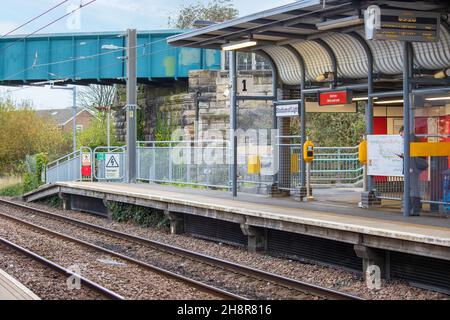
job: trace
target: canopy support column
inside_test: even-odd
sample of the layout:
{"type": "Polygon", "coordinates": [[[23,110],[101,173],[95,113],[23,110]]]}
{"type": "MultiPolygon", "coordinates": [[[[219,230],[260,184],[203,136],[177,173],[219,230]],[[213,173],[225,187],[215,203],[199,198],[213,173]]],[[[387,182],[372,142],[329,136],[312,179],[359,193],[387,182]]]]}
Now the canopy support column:
{"type": "Polygon", "coordinates": [[[298,192],[295,196],[295,198],[301,201],[306,197],[306,164],[303,157],[303,147],[306,141],[306,129],[305,92],[306,70],[306,66],[303,58],[299,52],[295,48],[290,45],[286,46],[296,57],[299,63],[301,71],[300,97],[301,99],[298,112],[300,119],[300,127],[301,145],[299,159],[300,157],[300,183],[298,192]]]}
{"type": "MultiPolygon", "coordinates": [[[[374,69],[373,67],[374,61],[372,52],[369,46],[362,36],[355,32],[349,34],[359,42],[363,48],[366,54],[367,58],[368,73],[367,84],[368,99],[365,111],[366,129],[366,137],[373,134],[373,87],[374,83],[373,78],[374,69]]],[[[373,176],[367,176],[367,188],[362,195],[362,199],[363,207],[369,207],[374,204],[379,204],[380,202],[376,195],[376,191],[374,185],[373,176]]],[[[365,170],[364,175],[367,175],[367,170],[365,170]]]]}
{"type": "Polygon", "coordinates": [[[405,41],[403,47],[403,98],[404,102],[403,111],[404,143],[403,154],[404,189],[403,196],[403,216],[408,217],[410,214],[410,153],[410,143],[412,134],[411,131],[411,114],[410,110],[411,106],[410,100],[411,86],[410,81],[412,76],[413,58],[412,46],[410,42],[405,41]]]}
{"type": "Polygon", "coordinates": [[[237,196],[237,138],[236,134],[237,124],[237,72],[236,55],[236,51],[229,51],[229,74],[231,83],[230,94],[230,141],[232,160],[230,171],[231,178],[232,196],[235,197],[237,196]]]}
{"type": "Polygon", "coordinates": [[[272,148],[272,166],[273,168],[272,185],[268,187],[268,194],[271,196],[284,196],[286,193],[278,189],[278,172],[279,168],[278,135],[278,120],[276,112],[276,107],[275,102],[283,97],[278,97],[278,69],[275,63],[271,57],[267,53],[262,50],[258,50],[256,53],[266,59],[270,66],[272,70],[272,97],[273,95],[272,124],[271,140],[272,148]]]}

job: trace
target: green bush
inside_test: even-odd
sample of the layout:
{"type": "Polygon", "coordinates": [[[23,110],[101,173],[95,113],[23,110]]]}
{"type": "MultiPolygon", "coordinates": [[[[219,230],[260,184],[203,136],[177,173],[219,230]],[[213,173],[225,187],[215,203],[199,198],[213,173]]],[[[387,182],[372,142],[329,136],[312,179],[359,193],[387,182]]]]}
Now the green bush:
{"type": "Polygon", "coordinates": [[[45,198],[42,202],[47,205],[54,208],[62,208],[63,206],[63,202],[61,198],[57,195],[53,195],[55,196],[52,196],[45,198]]]}
{"type": "Polygon", "coordinates": [[[116,202],[108,202],[107,207],[111,211],[112,215],[112,220],[120,222],[132,222],[140,226],[147,227],[168,228],[168,220],[163,213],[157,210],[151,208],[128,204],[116,202]]]}
{"type": "Polygon", "coordinates": [[[39,153],[33,156],[27,156],[25,162],[26,171],[23,176],[23,189],[24,193],[26,193],[36,189],[44,183],[42,180],[42,174],[45,167],[47,163],[47,155],[44,153],[39,153]]]}
{"type": "MultiPolygon", "coordinates": [[[[107,146],[107,130],[106,120],[102,120],[94,119],[92,122],[91,126],[87,129],[77,133],[77,146],[82,146],[89,147],[93,149],[99,146],[107,146]]],[[[115,139],[114,128],[112,121],[111,120],[110,132],[111,144],[113,146],[118,145],[115,139]]]]}
{"type": "Polygon", "coordinates": [[[11,196],[9,197],[19,196],[23,194],[23,185],[20,183],[16,183],[18,184],[11,185],[0,189],[0,196],[11,196]]]}
{"type": "Polygon", "coordinates": [[[26,193],[36,189],[39,187],[39,183],[36,175],[31,172],[27,172],[24,174],[23,181],[23,192],[26,193]]]}

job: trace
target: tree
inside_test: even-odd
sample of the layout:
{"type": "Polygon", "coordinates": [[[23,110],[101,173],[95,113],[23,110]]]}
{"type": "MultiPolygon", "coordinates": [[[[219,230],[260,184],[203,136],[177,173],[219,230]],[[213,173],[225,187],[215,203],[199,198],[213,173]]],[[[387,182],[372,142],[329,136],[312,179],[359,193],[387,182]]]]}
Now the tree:
{"type": "Polygon", "coordinates": [[[169,17],[168,24],[170,28],[186,29],[193,28],[193,25],[196,20],[201,20],[215,22],[223,22],[231,19],[237,17],[238,11],[230,0],[212,0],[207,3],[198,2],[187,5],[181,6],[174,18],[169,17]]]}
{"type": "Polygon", "coordinates": [[[325,146],[329,147],[336,146],[354,146],[358,144],[365,132],[365,115],[364,108],[361,108],[362,103],[359,103],[357,113],[308,113],[306,118],[307,120],[307,136],[314,142],[316,146],[325,146]]]}
{"type": "MultiPolygon", "coordinates": [[[[93,149],[99,146],[107,146],[107,136],[106,125],[105,121],[97,119],[93,119],[91,126],[87,129],[82,131],[77,134],[77,146],[84,146],[89,147],[93,149]]],[[[110,127],[111,145],[114,146],[118,143],[115,141],[114,130],[113,126],[110,127]]]]}
{"type": "Polygon", "coordinates": [[[95,112],[99,112],[97,108],[111,107],[114,103],[116,92],[116,86],[101,85],[97,85],[93,84],[80,90],[77,97],[78,105],[83,108],[89,109],[95,112]]]}
{"type": "Polygon", "coordinates": [[[48,122],[48,120],[39,117],[29,105],[16,106],[9,100],[4,101],[0,100],[0,174],[13,173],[18,173],[20,165],[27,155],[33,155],[40,152],[47,153],[50,159],[54,158],[64,152],[65,145],[63,135],[55,123],[48,122]]]}

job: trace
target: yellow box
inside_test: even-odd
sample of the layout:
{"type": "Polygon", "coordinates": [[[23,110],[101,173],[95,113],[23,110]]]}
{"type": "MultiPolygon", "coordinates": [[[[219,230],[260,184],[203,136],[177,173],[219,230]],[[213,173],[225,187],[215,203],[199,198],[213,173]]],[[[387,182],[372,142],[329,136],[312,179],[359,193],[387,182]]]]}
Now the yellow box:
{"type": "Polygon", "coordinates": [[[367,164],[367,142],[368,141],[364,140],[359,144],[358,151],[359,162],[363,165],[367,164]]]}
{"type": "Polygon", "coordinates": [[[298,153],[295,153],[291,154],[291,173],[296,173],[300,171],[299,168],[299,157],[298,153]]]}
{"type": "Polygon", "coordinates": [[[256,155],[250,155],[248,158],[248,174],[259,174],[261,170],[261,165],[260,156],[256,155]]]}

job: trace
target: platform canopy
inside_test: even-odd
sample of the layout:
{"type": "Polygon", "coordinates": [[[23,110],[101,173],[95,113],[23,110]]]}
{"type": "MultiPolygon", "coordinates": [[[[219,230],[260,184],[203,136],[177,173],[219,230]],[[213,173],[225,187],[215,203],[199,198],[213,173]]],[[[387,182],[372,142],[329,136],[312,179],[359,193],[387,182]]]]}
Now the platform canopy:
{"type": "Polygon", "coordinates": [[[168,38],[168,43],[175,46],[220,49],[226,44],[255,39],[258,45],[243,50],[249,51],[260,50],[270,56],[277,67],[281,81],[287,85],[297,85],[301,83],[301,65],[299,61],[299,54],[304,61],[306,75],[305,80],[313,83],[319,76],[335,70],[339,79],[367,79],[368,69],[367,46],[371,50],[374,60],[374,73],[385,79],[395,79],[397,75],[401,75],[403,70],[402,42],[390,40],[365,40],[363,11],[370,5],[377,5],[381,8],[391,10],[412,10],[440,12],[442,15],[438,42],[413,42],[415,68],[426,73],[450,67],[450,28],[448,23],[449,1],[363,1],[307,0],[294,3],[232,20],[168,38]]]}

